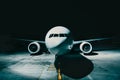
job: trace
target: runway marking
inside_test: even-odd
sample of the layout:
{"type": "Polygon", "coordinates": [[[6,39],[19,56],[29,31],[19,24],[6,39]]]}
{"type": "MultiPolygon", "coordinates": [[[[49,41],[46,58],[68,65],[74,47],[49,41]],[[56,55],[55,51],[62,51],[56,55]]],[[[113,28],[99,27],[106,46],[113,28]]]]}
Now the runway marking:
{"type": "Polygon", "coordinates": [[[93,79],[90,75],[86,76],[91,80],[93,80],[93,79]]]}
{"type": "Polygon", "coordinates": [[[55,64],[51,64],[48,68],[47,71],[55,71],[56,69],[54,65],[55,64]]]}

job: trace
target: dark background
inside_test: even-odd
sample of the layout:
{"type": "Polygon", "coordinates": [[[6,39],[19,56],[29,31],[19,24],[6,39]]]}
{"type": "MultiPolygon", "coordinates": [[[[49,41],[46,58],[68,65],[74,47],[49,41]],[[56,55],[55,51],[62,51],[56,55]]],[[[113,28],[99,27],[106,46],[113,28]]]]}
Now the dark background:
{"type": "Polygon", "coordinates": [[[20,1],[14,2],[16,1],[10,1],[2,2],[1,9],[1,16],[0,35],[0,43],[1,45],[12,44],[12,38],[29,39],[33,39],[44,40],[44,38],[48,30],[53,27],[59,25],[64,26],[70,29],[74,36],[75,41],[76,40],[85,39],[95,38],[108,37],[118,36],[120,35],[119,28],[119,8],[117,4],[117,2],[90,2],[92,1],[86,2],[70,0],[66,1],[58,0],[45,0],[43,1],[36,2],[30,1],[20,1]]]}
{"type": "Polygon", "coordinates": [[[72,32],[76,40],[77,39],[86,38],[90,37],[90,38],[95,36],[96,37],[109,36],[118,35],[119,33],[119,26],[117,22],[118,22],[119,18],[118,19],[119,13],[118,14],[119,11],[117,5],[117,4],[104,2],[100,3],[89,2],[85,2],[70,0],[69,1],[55,0],[48,1],[44,0],[46,1],[32,2],[34,1],[18,2],[4,2],[2,6],[1,7],[1,26],[0,30],[2,33],[0,34],[18,35],[19,37],[19,35],[27,37],[33,36],[30,38],[38,38],[44,40],[43,38],[49,29],[55,26],[60,25],[68,27],[72,32]]]}

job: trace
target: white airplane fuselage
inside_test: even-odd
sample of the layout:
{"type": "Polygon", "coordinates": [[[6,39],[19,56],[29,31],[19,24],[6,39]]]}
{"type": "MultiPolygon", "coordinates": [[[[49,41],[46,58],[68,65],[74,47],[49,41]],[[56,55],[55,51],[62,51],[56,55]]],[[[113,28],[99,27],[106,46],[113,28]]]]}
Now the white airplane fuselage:
{"type": "Polygon", "coordinates": [[[62,55],[68,52],[72,49],[73,45],[73,41],[70,30],[66,28],[61,26],[56,26],[58,27],[55,27],[49,30],[47,34],[46,33],[45,41],[46,47],[47,47],[49,52],[56,55],[57,54],[58,55],[62,55]]]}

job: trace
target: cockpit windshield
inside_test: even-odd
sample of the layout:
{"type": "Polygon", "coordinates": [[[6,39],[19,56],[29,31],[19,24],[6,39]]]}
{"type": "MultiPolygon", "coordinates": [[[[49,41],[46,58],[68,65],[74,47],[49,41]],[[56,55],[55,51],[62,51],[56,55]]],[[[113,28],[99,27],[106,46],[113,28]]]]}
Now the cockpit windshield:
{"type": "Polygon", "coordinates": [[[49,38],[54,37],[68,37],[69,35],[70,34],[66,34],[62,33],[64,34],[50,34],[49,38]]]}
{"type": "Polygon", "coordinates": [[[60,35],[56,34],[52,34],[55,36],[53,37],[58,37],[60,35]]]}

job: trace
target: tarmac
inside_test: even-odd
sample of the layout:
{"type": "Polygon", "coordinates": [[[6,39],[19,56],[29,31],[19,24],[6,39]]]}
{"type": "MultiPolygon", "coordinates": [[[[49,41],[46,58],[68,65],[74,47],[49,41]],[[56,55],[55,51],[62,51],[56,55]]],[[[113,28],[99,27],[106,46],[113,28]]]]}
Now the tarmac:
{"type": "MultiPolygon", "coordinates": [[[[57,80],[57,73],[55,68],[54,65],[55,56],[51,54],[45,54],[45,53],[41,55],[34,56],[30,56],[28,52],[19,52],[17,53],[10,54],[8,53],[0,53],[0,80],[57,80]]],[[[92,72],[86,76],[80,79],[74,79],[67,76],[63,74],[62,75],[62,80],[120,80],[120,50],[116,49],[118,50],[109,50],[99,51],[95,51],[93,52],[98,54],[96,55],[83,55],[81,52],[80,54],[92,61],[93,65],[94,63],[94,68],[92,72]]]]}

